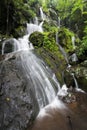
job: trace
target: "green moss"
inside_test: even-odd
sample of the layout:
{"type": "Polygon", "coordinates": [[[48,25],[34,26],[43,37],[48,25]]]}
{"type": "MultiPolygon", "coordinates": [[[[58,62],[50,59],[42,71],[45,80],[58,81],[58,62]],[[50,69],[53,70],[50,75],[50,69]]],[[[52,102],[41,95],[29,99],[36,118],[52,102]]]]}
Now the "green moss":
{"type": "Polygon", "coordinates": [[[39,47],[43,46],[44,36],[41,32],[35,32],[31,34],[29,38],[29,40],[32,44],[33,42],[33,44],[35,47],[39,47]]]}
{"type": "Polygon", "coordinates": [[[63,27],[59,29],[58,34],[59,44],[64,48],[66,52],[70,52],[72,50],[73,52],[74,49],[72,43],[72,36],[74,36],[74,33],[68,29],[64,27],[63,27]]]}
{"type": "Polygon", "coordinates": [[[44,32],[55,31],[59,30],[57,28],[57,27],[56,23],[53,21],[48,21],[50,22],[44,21],[43,26],[44,32]]]}
{"type": "Polygon", "coordinates": [[[56,75],[57,77],[61,84],[62,82],[62,72],[65,68],[66,65],[65,62],[64,58],[63,58],[61,53],[60,52],[53,54],[55,53],[51,53],[53,52],[49,50],[49,49],[41,47],[41,48],[36,49],[36,54],[37,52],[38,56],[40,56],[45,62],[53,71],[56,75]]]}
{"type": "Polygon", "coordinates": [[[56,36],[56,32],[54,31],[50,31],[52,32],[44,33],[44,46],[42,47],[49,49],[50,51],[54,53],[58,51],[58,47],[56,43],[56,38],[55,40],[56,36]]]}

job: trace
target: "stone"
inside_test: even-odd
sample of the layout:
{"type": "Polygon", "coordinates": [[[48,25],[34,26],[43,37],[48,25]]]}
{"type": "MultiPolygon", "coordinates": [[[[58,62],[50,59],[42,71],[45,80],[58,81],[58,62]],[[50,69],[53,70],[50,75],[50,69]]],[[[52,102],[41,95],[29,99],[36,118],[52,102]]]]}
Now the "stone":
{"type": "Polygon", "coordinates": [[[29,84],[24,75],[22,71],[20,61],[18,61],[20,63],[17,63],[17,58],[16,59],[12,58],[12,59],[5,61],[5,60],[0,63],[1,68],[0,71],[0,130],[23,130],[32,124],[33,120],[35,119],[37,115],[39,110],[37,102],[33,93],[33,91],[29,85],[29,84]]]}

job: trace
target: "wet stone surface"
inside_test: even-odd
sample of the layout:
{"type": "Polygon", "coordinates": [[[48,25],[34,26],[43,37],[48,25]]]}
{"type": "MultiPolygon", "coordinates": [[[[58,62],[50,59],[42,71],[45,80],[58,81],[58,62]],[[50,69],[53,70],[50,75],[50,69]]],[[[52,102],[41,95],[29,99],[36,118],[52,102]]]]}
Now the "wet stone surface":
{"type": "Polygon", "coordinates": [[[34,123],[31,128],[26,129],[29,130],[87,130],[87,95],[86,93],[78,92],[72,92],[72,96],[70,97],[74,96],[75,100],[71,102],[70,100],[70,102],[66,101],[70,99],[64,100],[63,98],[62,100],[64,103],[66,107],[67,108],[60,108],[53,106],[49,107],[51,106],[46,107],[44,113],[42,113],[42,115],[37,118],[36,119],[34,123]]]}
{"type": "Polygon", "coordinates": [[[25,128],[31,124],[36,116],[39,110],[38,111],[38,106],[34,96],[32,93],[31,87],[30,87],[22,73],[21,68],[20,70],[18,65],[17,67],[16,60],[14,58],[6,61],[2,61],[0,64],[0,130],[25,130],[25,128]]]}

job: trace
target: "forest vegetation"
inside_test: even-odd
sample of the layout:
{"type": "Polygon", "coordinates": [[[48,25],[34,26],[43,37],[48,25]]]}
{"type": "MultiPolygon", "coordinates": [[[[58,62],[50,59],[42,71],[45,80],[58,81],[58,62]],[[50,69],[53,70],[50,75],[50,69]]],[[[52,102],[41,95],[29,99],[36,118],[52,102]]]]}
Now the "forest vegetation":
{"type": "MultiPolygon", "coordinates": [[[[74,35],[76,38],[76,43],[77,49],[78,47],[77,53],[81,61],[82,58],[82,60],[86,59],[87,49],[87,10],[86,5],[87,7],[87,1],[85,0],[76,0],[78,1],[72,0],[46,0],[14,0],[1,0],[0,3],[0,38],[2,39],[5,37],[19,37],[25,34],[25,29],[26,23],[33,22],[35,17],[38,17],[40,21],[40,13],[39,8],[42,7],[43,9],[43,11],[48,18],[50,22],[49,22],[45,20],[44,24],[43,25],[44,29],[46,32],[50,32],[52,29],[53,33],[55,31],[57,26],[58,18],[60,18],[61,24],[61,29],[59,29],[59,33],[62,33],[60,37],[61,44],[64,42],[66,42],[66,36],[69,36],[71,32],[72,34],[70,35],[74,35]],[[62,38],[65,37],[65,39],[62,38]]],[[[70,41],[71,40],[67,41],[70,42],[70,41]]],[[[65,44],[67,43],[64,43],[65,44]]]]}

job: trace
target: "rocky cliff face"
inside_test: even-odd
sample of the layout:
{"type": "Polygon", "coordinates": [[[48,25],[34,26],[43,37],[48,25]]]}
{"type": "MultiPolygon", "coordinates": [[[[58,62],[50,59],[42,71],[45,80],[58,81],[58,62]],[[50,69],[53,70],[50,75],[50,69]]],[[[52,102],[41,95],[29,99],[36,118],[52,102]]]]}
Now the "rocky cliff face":
{"type": "Polygon", "coordinates": [[[23,73],[22,68],[22,64],[21,66],[20,61],[17,61],[17,57],[14,56],[9,59],[5,61],[6,60],[1,61],[0,66],[1,66],[0,73],[0,129],[3,130],[23,130],[32,123],[32,122],[36,116],[39,110],[38,107],[35,97],[29,83],[26,79],[23,73]]]}

